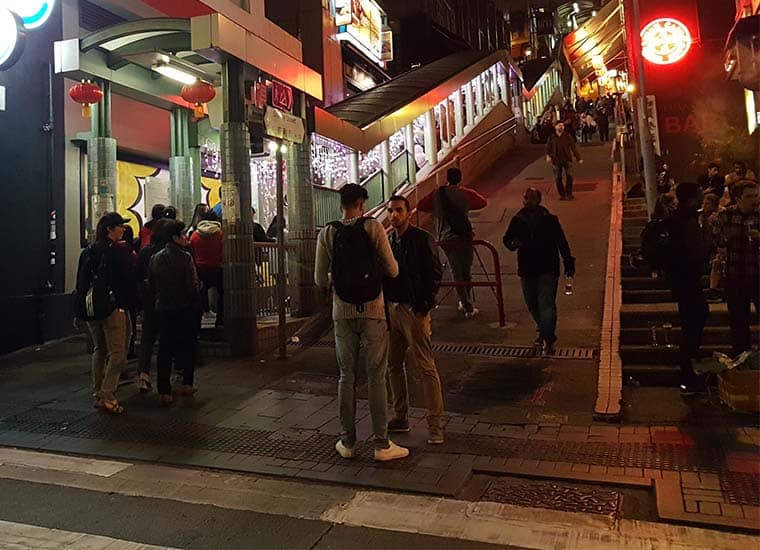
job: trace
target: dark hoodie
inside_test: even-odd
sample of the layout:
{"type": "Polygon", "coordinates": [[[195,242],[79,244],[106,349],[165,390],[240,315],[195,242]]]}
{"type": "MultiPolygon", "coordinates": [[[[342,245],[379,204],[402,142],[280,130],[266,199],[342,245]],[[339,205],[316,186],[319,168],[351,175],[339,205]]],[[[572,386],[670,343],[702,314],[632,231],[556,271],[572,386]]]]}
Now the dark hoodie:
{"type": "Polygon", "coordinates": [[[541,205],[524,207],[513,218],[503,238],[504,245],[511,251],[518,250],[518,276],[523,277],[546,275],[559,275],[560,271],[559,260],[559,255],[562,256],[566,274],[570,276],[574,275],[575,269],[575,259],[572,255],[563,230],[557,217],[541,205]]]}
{"type": "Polygon", "coordinates": [[[699,214],[697,209],[678,207],[668,221],[668,226],[670,230],[670,249],[669,260],[665,268],[669,283],[673,286],[679,287],[688,284],[697,284],[700,280],[705,271],[709,256],[710,241],[705,238],[699,224],[699,214]]]}

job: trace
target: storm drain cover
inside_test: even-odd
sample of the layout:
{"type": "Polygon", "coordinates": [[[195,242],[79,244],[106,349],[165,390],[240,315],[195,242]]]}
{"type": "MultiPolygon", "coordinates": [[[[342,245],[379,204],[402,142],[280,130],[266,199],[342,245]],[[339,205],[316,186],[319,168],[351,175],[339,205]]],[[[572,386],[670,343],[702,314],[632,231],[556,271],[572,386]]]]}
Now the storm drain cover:
{"type": "MultiPolygon", "coordinates": [[[[434,343],[432,347],[435,353],[462,355],[471,355],[487,357],[502,357],[532,359],[545,358],[579,360],[592,360],[598,356],[598,350],[591,348],[570,347],[562,348],[556,348],[554,354],[547,356],[543,355],[535,347],[515,346],[506,346],[489,344],[434,343]]],[[[334,340],[321,340],[312,344],[311,347],[327,348],[334,347],[334,340]]]]}
{"type": "Polygon", "coordinates": [[[542,508],[560,511],[598,514],[618,519],[621,509],[621,494],[617,491],[601,488],[590,488],[564,485],[535,483],[511,479],[499,479],[492,482],[488,487],[481,500],[524,507],[542,508]]]}

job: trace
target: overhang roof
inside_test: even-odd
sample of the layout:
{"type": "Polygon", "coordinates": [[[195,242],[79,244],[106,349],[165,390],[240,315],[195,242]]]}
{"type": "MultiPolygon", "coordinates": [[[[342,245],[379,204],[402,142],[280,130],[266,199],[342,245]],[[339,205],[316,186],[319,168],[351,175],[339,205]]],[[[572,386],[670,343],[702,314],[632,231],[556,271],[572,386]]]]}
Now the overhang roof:
{"type": "Polygon", "coordinates": [[[595,73],[592,63],[593,56],[602,56],[607,69],[623,67],[626,60],[625,30],[622,19],[622,11],[621,4],[616,1],[610,1],[593,17],[576,30],[565,37],[563,46],[568,61],[581,81],[593,78],[595,73]]]}
{"type": "Polygon", "coordinates": [[[511,66],[516,74],[522,75],[507,52],[501,50],[496,52],[465,51],[456,53],[427,65],[407,72],[392,80],[324,109],[317,108],[315,115],[316,132],[360,151],[367,151],[413,121],[420,115],[442,101],[459,88],[493,65],[501,63],[507,68],[511,66]]]}

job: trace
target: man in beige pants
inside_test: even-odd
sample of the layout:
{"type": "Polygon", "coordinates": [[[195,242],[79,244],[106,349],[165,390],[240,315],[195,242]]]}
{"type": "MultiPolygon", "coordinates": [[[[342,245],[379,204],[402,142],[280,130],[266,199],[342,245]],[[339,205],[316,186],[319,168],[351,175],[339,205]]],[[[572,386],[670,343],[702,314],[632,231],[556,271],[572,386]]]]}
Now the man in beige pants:
{"type": "Polygon", "coordinates": [[[444,410],[441,384],[432,351],[430,310],[434,307],[434,300],[442,278],[442,269],[434,239],[429,233],[410,224],[411,216],[409,201],[404,196],[392,196],[389,201],[388,209],[392,226],[394,230],[390,238],[394,256],[399,265],[399,275],[394,279],[385,279],[384,292],[388,306],[390,327],[390,344],[388,372],[395,416],[388,424],[388,432],[409,432],[408,414],[409,404],[405,359],[409,350],[422,376],[423,391],[428,411],[427,419],[429,433],[428,444],[443,444],[444,410]]]}

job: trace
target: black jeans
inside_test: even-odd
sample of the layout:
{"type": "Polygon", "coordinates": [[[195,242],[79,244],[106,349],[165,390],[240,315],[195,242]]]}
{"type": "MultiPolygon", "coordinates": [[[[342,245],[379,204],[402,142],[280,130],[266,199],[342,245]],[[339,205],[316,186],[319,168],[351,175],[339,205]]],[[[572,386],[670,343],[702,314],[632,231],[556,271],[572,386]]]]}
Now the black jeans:
{"type": "Polygon", "coordinates": [[[572,162],[561,162],[558,164],[554,165],[555,179],[558,192],[561,197],[571,196],[573,188],[573,181],[572,162]],[[563,171],[566,179],[566,184],[563,184],[563,171]]]}
{"type": "Polygon", "coordinates": [[[143,310],[142,317],[142,329],[139,360],[139,369],[141,373],[149,374],[150,370],[154,347],[159,331],[159,319],[158,314],[152,306],[143,310]]]}
{"type": "Polygon", "coordinates": [[[752,283],[727,280],[725,287],[726,298],[729,314],[733,352],[735,356],[752,348],[752,335],[750,330],[751,320],[751,302],[755,306],[755,321],[760,313],[760,284],[756,281],[752,283]]]}
{"type": "Polygon", "coordinates": [[[692,360],[698,360],[700,356],[700,349],[705,325],[709,312],[709,307],[704,297],[700,279],[671,282],[671,290],[677,302],[681,326],[681,336],[679,352],[679,363],[683,382],[688,383],[696,377],[692,364],[692,360]]]}
{"type": "Polygon", "coordinates": [[[222,326],[224,317],[224,299],[223,276],[223,272],[221,267],[218,268],[199,266],[197,270],[199,279],[202,282],[201,295],[203,302],[204,311],[208,311],[208,293],[211,288],[216,288],[218,297],[217,304],[216,326],[222,326]]]}
{"type": "Polygon", "coordinates": [[[194,382],[194,357],[198,326],[197,328],[198,318],[197,311],[193,308],[186,308],[181,310],[160,312],[160,331],[157,380],[159,395],[171,395],[171,374],[172,366],[183,373],[183,385],[192,386],[194,382]]]}

